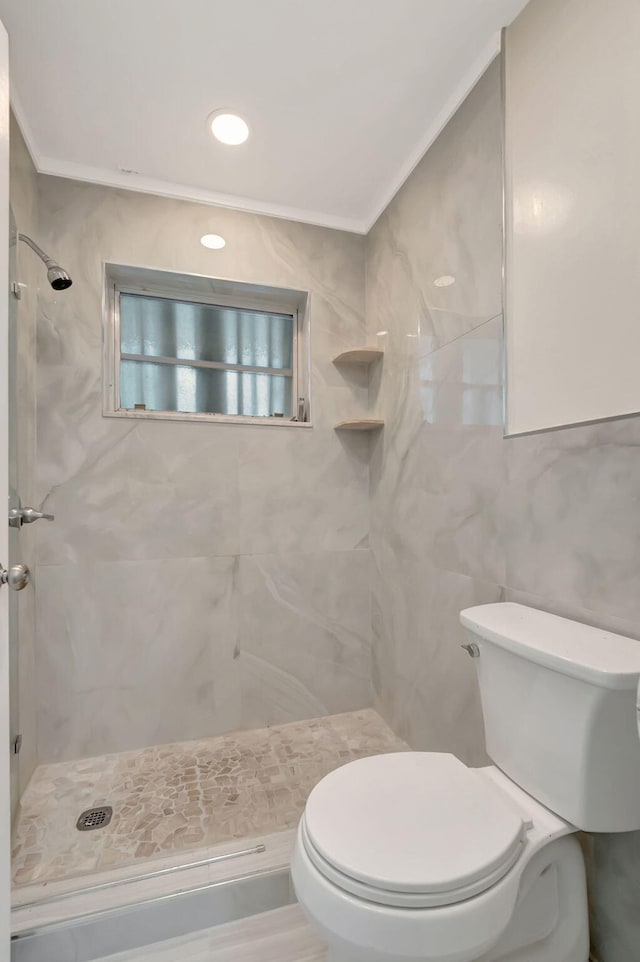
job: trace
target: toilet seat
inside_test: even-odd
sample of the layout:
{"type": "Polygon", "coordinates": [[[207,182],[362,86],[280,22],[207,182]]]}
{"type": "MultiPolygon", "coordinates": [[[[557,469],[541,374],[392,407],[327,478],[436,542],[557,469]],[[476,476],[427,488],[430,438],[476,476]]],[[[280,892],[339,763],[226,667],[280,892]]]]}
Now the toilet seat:
{"type": "Polygon", "coordinates": [[[469,769],[451,754],[406,752],[368,757],[351,763],[329,774],[311,791],[300,827],[300,841],[310,861],[323,876],[347,893],[388,906],[414,908],[449,905],[477,895],[492,887],[516,864],[523,850],[527,832],[521,814],[509,799],[478,769],[469,769]]]}

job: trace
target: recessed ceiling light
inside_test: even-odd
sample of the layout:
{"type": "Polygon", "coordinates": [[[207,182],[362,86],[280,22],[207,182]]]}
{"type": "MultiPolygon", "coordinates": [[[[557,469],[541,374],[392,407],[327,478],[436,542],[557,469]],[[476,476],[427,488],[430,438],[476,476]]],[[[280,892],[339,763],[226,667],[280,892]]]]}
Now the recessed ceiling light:
{"type": "Polygon", "coordinates": [[[453,285],[455,282],[455,277],[448,275],[442,275],[434,280],[434,286],[439,287],[447,287],[453,285]]]}
{"type": "Polygon", "coordinates": [[[224,110],[220,110],[213,113],[208,119],[208,123],[213,134],[221,143],[228,145],[239,145],[245,142],[249,135],[249,128],[246,122],[239,116],[224,110]]]}
{"type": "Polygon", "coordinates": [[[207,234],[201,237],[200,242],[206,248],[214,250],[218,250],[224,248],[226,244],[225,240],[222,236],[215,234],[207,234]]]}

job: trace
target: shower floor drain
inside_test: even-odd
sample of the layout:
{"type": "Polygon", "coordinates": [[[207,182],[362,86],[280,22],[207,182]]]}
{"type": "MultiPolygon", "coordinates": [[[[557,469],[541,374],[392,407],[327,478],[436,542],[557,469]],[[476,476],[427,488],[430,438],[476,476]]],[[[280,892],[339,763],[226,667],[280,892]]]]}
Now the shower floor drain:
{"type": "Polygon", "coordinates": [[[79,817],[76,824],[77,829],[81,831],[87,831],[105,827],[110,823],[113,812],[112,806],[103,806],[86,810],[79,817]]]}

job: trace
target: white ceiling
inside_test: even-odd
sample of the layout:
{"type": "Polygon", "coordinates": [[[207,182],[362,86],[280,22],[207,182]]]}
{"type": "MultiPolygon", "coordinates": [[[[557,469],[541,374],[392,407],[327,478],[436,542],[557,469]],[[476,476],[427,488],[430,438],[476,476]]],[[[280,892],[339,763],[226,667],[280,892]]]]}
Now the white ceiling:
{"type": "Polygon", "coordinates": [[[257,211],[362,232],[368,229],[495,54],[500,30],[525,6],[526,0],[179,0],[0,0],[0,15],[10,35],[13,105],[40,172],[257,211]],[[249,140],[239,148],[218,145],[206,128],[206,116],[220,107],[242,114],[252,128],[249,140]]]}

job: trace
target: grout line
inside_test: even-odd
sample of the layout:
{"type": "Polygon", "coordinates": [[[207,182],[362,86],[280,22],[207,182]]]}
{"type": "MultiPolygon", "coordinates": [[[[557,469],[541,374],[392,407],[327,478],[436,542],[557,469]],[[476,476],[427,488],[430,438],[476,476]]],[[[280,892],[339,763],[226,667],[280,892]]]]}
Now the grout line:
{"type": "Polygon", "coordinates": [[[481,321],[466,331],[440,344],[432,350],[423,354],[419,354],[419,358],[422,359],[431,356],[439,351],[477,331],[485,325],[490,323],[503,316],[503,311],[501,310],[495,314],[481,321]]]}

